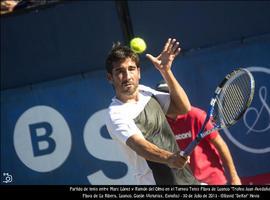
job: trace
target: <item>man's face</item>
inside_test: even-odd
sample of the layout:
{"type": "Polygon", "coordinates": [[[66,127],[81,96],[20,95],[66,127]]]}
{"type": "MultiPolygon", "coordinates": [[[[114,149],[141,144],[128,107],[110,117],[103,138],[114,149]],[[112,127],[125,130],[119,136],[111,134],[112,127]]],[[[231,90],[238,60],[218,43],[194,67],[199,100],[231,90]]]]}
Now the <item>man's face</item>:
{"type": "Polygon", "coordinates": [[[108,79],[113,85],[115,89],[117,98],[118,97],[127,97],[133,95],[137,90],[139,84],[140,76],[140,69],[141,68],[137,67],[136,63],[129,58],[128,58],[121,62],[119,62],[113,63],[113,67],[112,74],[108,74],[108,79]]]}

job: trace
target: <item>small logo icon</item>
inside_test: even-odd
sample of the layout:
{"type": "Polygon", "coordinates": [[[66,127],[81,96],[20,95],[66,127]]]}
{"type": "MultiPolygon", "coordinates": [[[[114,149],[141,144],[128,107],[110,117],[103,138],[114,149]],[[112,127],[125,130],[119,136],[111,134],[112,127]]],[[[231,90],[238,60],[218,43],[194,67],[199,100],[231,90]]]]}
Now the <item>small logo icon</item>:
{"type": "Polygon", "coordinates": [[[4,178],[3,182],[6,183],[11,183],[13,179],[12,175],[11,175],[8,173],[3,173],[4,178]]]}

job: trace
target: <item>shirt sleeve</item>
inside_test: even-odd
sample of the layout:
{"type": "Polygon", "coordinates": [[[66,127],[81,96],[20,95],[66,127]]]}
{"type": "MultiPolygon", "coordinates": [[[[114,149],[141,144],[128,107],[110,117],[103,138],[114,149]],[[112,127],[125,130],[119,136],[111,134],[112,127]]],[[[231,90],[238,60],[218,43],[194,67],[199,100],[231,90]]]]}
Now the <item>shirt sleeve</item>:
{"type": "Polygon", "coordinates": [[[166,114],[169,108],[170,102],[170,94],[168,93],[158,91],[146,86],[142,86],[141,84],[141,89],[147,91],[151,93],[155,96],[161,107],[164,113],[166,114]]]}
{"type": "Polygon", "coordinates": [[[123,117],[123,115],[119,114],[115,114],[111,115],[109,114],[106,120],[106,126],[109,133],[111,137],[116,139],[123,143],[126,143],[127,139],[133,135],[136,134],[140,133],[141,135],[141,131],[138,128],[133,120],[123,117]]]}

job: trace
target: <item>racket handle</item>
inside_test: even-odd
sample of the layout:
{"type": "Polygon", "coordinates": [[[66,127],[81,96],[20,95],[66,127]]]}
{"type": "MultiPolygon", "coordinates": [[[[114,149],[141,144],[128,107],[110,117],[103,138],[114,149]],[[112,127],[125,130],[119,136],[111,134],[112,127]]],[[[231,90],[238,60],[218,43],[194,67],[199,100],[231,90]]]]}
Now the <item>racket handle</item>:
{"type": "Polygon", "coordinates": [[[184,151],[180,151],[180,155],[186,157],[190,155],[193,151],[199,142],[197,140],[193,140],[187,147],[184,151]]]}

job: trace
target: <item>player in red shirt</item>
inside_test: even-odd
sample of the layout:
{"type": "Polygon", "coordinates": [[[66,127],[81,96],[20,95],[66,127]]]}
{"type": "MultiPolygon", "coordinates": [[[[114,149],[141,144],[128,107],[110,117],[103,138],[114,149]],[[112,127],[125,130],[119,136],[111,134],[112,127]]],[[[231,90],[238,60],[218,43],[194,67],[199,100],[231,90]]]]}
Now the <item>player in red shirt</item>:
{"type": "MultiPolygon", "coordinates": [[[[190,157],[190,165],[194,175],[198,180],[207,184],[212,185],[222,185],[226,184],[237,185],[241,185],[241,182],[234,165],[232,157],[228,148],[225,142],[219,134],[218,132],[213,132],[201,141],[192,153],[190,157]],[[228,170],[229,180],[227,180],[225,173],[225,169],[228,170]]],[[[206,117],[206,113],[202,110],[193,106],[187,114],[175,116],[172,115],[168,116],[167,114],[167,119],[175,135],[176,140],[181,150],[184,150],[192,140],[194,140],[196,136],[199,132],[206,117]]],[[[158,85],[156,89],[164,92],[168,92],[168,88],[164,82],[163,82],[158,85]]],[[[214,126],[209,122],[206,126],[207,130],[212,128],[214,126]]]]}

